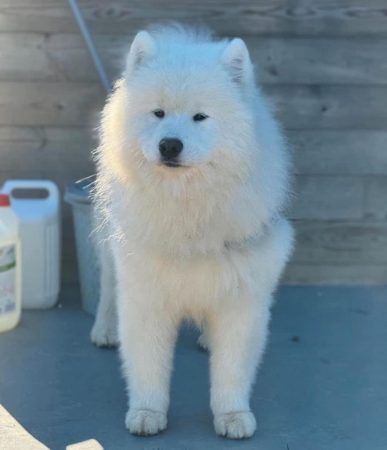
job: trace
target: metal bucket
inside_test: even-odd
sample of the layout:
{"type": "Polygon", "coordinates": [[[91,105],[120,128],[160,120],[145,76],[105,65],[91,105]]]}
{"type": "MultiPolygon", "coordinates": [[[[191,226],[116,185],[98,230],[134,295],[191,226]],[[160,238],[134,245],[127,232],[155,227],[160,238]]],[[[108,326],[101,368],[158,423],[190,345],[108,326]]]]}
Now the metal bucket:
{"type": "Polygon", "coordinates": [[[81,294],[82,306],[85,311],[91,314],[95,315],[99,298],[99,284],[100,274],[96,249],[91,235],[93,228],[93,207],[90,192],[95,180],[95,175],[94,175],[70,184],[66,187],[64,199],[72,208],[75,236],[81,294]]]}

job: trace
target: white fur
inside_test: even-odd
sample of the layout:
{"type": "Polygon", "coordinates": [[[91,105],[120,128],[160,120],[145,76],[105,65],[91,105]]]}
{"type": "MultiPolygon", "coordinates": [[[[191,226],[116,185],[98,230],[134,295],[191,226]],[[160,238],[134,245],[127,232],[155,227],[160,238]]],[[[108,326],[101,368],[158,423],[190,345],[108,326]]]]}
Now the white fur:
{"type": "MultiPolygon", "coordinates": [[[[104,217],[104,225],[113,255],[115,269],[120,347],[124,374],[128,384],[130,408],[126,420],[128,429],[135,434],[154,434],[166,427],[169,401],[169,387],[175,342],[179,325],[185,319],[192,319],[206,331],[201,343],[210,348],[211,403],[216,433],[232,438],[250,437],[255,431],[255,419],[249,408],[249,397],[256,370],[265,349],[273,291],[292,248],[293,233],[289,223],[281,216],[288,194],[288,164],[286,147],[279,128],[254,80],[253,68],[245,43],[239,39],[214,41],[207,35],[176,27],[138,33],[131,47],[124,76],[118,83],[103,112],[100,147],[97,152],[98,172],[96,203],[104,217]],[[158,142],[165,137],[179,138],[185,145],[181,157],[183,168],[169,168],[160,164],[158,142]],[[210,116],[200,123],[191,119],[198,112],[210,116]],[[151,112],[157,109],[165,110],[165,118],[159,119],[151,112]]],[[[104,287],[92,340],[101,345],[114,341],[111,331],[111,302],[113,286],[104,287]]],[[[103,258],[103,279],[112,278],[109,258],[103,258]]]]}

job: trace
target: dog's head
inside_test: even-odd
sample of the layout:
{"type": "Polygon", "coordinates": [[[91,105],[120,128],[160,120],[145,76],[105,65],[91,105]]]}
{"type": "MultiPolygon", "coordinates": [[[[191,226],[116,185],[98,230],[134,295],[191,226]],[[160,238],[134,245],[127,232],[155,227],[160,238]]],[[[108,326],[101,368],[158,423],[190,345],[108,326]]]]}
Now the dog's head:
{"type": "Polygon", "coordinates": [[[120,96],[120,107],[125,109],[120,139],[125,141],[122,150],[126,155],[121,155],[121,163],[129,159],[133,169],[133,160],[141,170],[156,171],[164,175],[178,175],[195,168],[202,171],[211,168],[227,167],[233,172],[234,165],[240,174],[247,162],[247,154],[254,148],[254,116],[255,86],[253,68],[246,45],[240,38],[229,41],[214,41],[189,31],[172,28],[153,33],[142,31],[137,34],[130,48],[123,80],[116,94],[120,96]]]}

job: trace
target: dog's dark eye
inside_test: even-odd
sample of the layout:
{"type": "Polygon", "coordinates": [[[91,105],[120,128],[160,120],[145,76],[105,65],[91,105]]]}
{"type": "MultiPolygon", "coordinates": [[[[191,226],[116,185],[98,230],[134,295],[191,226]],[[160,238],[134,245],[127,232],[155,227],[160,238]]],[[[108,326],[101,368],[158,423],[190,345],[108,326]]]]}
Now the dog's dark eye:
{"type": "Polygon", "coordinates": [[[159,109],[155,110],[154,109],[153,113],[155,116],[161,119],[162,118],[165,116],[165,112],[163,110],[159,109]]]}
{"type": "Polygon", "coordinates": [[[194,121],[202,121],[209,117],[203,113],[198,113],[194,115],[193,118],[194,121]]]}

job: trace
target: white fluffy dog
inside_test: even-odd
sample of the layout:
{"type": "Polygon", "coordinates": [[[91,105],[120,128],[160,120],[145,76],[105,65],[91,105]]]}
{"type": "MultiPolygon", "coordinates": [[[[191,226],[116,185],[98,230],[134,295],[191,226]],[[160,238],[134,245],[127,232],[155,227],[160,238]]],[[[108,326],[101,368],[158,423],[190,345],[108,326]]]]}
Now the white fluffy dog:
{"type": "Polygon", "coordinates": [[[249,405],[249,397],[256,370],[265,348],[273,292],[292,248],[293,233],[290,225],[281,215],[288,196],[288,156],[282,134],[254,80],[254,70],[245,44],[241,39],[215,40],[206,33],[189,30],[177,26],[138,32],[131,46],[124,75],[117,84],[103,112],[100,147],[97,152],[98,170],[95,200],[104,219],[104,232],[108,237],[102,251],[102,294],[92,339],[98,346],[116,343],[114,289],[117,299],[118,337],[124,372],[129,391],[130,405],[125,424],[131,433],[149,435],[166,429],[169,400],[169,389],[175,343],[180,322],[191,318],[203,331],[200,341],[210,351],[211,403],[216,433],[231,438],[245,438],[254,434],[256,422],[249,405]]]}

